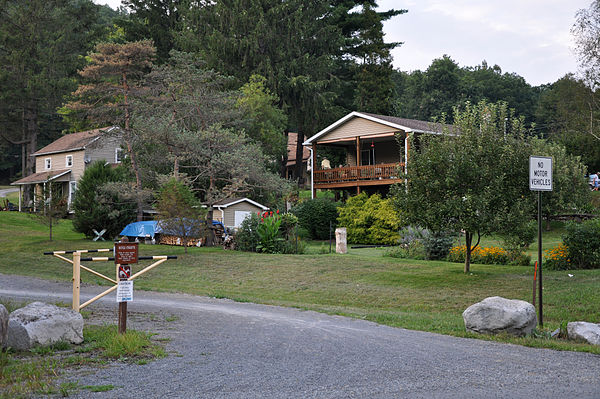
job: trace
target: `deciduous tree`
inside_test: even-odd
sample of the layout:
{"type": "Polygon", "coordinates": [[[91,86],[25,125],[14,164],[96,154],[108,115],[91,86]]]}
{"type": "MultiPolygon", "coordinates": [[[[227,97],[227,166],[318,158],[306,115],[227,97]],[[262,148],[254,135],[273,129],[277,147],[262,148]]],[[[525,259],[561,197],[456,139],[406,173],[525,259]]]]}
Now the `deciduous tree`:
{"type": "Polygon", "coordinates": [[[522,118],[512,116],[505,104],[490,104],[483,102],[476,105],[469,104],[463,109],[455,109],[455,125],[443,135],[422,137],[420,151],[411,153],[406,186],[397,186],[394,191],[396,208],[408,223],[427,228],[434,232],[453,230],[465,230],[466,246],[465,274],[470,271],[471,251],[478,246],[481,236],[506,228],[512,224],[527,222],[533,208],[530,194],[527,188],[529,147],[523,138],[524,130],[522,118]],[[504,125],[506,117],[510,127],[505,135],[504,125]],[[475,235],[478,240],[473,244],[475,235]]]}

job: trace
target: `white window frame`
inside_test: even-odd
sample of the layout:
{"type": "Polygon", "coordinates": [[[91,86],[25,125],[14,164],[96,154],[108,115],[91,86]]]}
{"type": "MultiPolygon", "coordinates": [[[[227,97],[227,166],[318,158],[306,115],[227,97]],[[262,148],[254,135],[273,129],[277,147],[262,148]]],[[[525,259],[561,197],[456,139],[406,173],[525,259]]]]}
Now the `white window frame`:
{"type": "Polygon", "coordinates": [[[118,147],[119,148],[115,148],[115,163],[121,163],[123,158],[123,153],[122,148],[118,147]],[[119,155],[120,153],[120,157],[119,155]]]}
{"type": "Polygon", "coordinates": [[[45,170],[50,170],[52,166],[52,159],[50,158],[45,158],[44,162],[45,168],[45,170]]]}
{"type": "Polygon", "coordinates": [[[73,155],[66,155],[65,164],[66,167],[72,167],[73,165],[73,155]]]}

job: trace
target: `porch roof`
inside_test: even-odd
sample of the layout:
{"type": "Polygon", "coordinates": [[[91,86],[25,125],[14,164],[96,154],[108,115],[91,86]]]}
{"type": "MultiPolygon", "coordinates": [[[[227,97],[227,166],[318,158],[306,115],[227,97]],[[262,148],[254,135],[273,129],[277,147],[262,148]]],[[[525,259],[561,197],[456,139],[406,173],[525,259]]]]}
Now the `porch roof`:
{"type": "MultiPolygon", "coordinates": [[[[358,112],[354,111],[330,125],[305,141],[303,145],[311,145],[321,138],[344,124],[354,118],[361,118],[387,126],[394,129],[408,133],[418,133],[441,134],[446,130],[451,132],[454,130],[452,125],[447,125],[440,123],[429,122],[417,120],[367,113],[358,112]]],[[[394,133],[386,133],[385,136],[392,136],[394,133]]],[[[370,135],[368,137],[376,137],[370,135]]]]}
{"type": "Polygon", "coordinates": [[[50,181],[68,181],[68,175],[71,171],[71,169],[66,169],[62,170],[48,171],[43,172],[35,173],[26,177],[11,183],[11,185],[27,185],[44,183],[50,181]]]}

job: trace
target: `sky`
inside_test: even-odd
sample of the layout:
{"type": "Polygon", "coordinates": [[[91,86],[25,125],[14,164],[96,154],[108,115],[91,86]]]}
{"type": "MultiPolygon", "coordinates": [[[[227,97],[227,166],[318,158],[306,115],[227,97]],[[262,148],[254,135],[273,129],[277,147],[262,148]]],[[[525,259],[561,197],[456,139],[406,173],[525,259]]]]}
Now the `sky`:
{"type": "Polygon", "coordinates": [[[515,73],[525,78],[528,83],[535,86],[546,83],[552,83],[570,72],[577,73],[577,61],[573,51],[574,44],[570,31],[575,21],[575,15],[578,10],[589,7],[592,0],[378,0],[380,10],[397,9],[407,9],[408,13],[392,18],[383,25],[387,42],[405,42],[393,51],[394,67],[403,71],[426,70],[433,60],[447,54],[462,67],[480,65],[484,59],[490,67],[496,64],[502,68],[502,72],[515,73]]]}
{"type": "MultiPolygon", "coordinates": [[[[573,42],[570,30],[575,21],[575,15],[578,10],[589,7],[593,0],[378,0],[379,10],[407,9],[408,13],[391,18],[383,25],[387,42],[404,42],[393,51],[394,67],[403,71],[426,70],[433,60],[447,54],[462,67],[480,65],[484,59],[489,66],[500,65],[502,72],[515,73],[525,78],[528,83],[534,86],[554,82],[569,72],[577,73],[577,62],[573,50],[573,42]]],[[[94,0],[100,4],[107,4],[115,9],[121,0],[94,0]]]]}

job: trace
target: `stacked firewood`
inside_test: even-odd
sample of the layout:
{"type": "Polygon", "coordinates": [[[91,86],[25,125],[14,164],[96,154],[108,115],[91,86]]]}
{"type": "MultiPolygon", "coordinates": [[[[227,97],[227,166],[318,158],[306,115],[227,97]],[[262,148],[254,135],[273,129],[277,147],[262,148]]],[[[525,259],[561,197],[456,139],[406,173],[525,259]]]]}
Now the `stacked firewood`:
{"type": "MultiPolygon", "coordinates": [[[[161,234],[157,243],[167,245],[183,246],[183,240],[179,237],[161,234]]],[[[187,246],[202,246],[204,239],[200,238],[189,238],[185,241],[187,241],[187,246]]]]}

